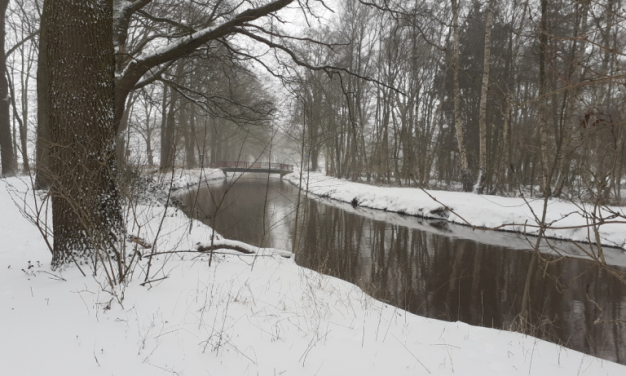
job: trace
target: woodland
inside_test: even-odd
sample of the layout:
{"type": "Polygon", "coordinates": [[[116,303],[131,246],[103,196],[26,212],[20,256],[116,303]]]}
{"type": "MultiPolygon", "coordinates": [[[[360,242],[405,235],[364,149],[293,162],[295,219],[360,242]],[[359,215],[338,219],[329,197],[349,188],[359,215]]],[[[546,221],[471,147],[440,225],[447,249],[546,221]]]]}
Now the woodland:
{"type": "Polygon", "coordinates": [[[6,72],[0,80],[0,129],[3,176],[36,171],[34,187],[50,191],[54,221],[54,265],[88,253],[95,241],[105,248],[114,247],[110,235],[122,229],[123,176],[139,170],[206,167],[223,160],[267,160],[294,164],[339,178],[385,185],[412,186],[512,196],[556,197],[581,202],[620,204],[625,157],[624,88],[624,10],[621,0],[585,1],[542,0],[433,2],[388,0],[306,1],[144,0],[74,1],[2,0],[3,55],[0,60],[6,72]]]}

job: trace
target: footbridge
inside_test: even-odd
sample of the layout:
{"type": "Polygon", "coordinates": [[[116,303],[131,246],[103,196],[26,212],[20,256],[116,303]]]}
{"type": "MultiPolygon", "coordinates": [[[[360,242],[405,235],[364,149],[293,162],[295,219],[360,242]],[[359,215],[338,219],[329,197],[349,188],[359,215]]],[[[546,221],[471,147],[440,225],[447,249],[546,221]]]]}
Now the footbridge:
{"type": "Polygon", "coordinates": [[[212,162],[210,168],[220,169],[224,172],[261,173],[279,173],[281,178],[285,175],[293,172],[293,165],[279,163],[261,162],[224,161],[212,162]]]}

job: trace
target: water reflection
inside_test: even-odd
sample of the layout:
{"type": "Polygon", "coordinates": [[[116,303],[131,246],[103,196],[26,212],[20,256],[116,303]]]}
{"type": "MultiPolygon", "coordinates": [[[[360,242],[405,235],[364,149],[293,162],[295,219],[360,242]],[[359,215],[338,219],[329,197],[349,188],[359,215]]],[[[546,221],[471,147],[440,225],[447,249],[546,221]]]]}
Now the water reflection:
{"type": "MultiPolygon", "coordinates": [[[[454,237],[467,229],[434,222],[423,221],[416,218],[385,214],[385,222],[375,219],[376,214],[359,216],[365,212],[318,200],[307,199],[303,202],[296,241],[298,264],[357,284],[372,296],[420,315],[450,321],[462,321],[473,325],[509,329],[520,313],[527,272],[532,256],[531,252],[518,250],[525,244],[511,234],[480,235],[479,241],[454,237]]],[[[545,256],[551,263],[536,270],[530,281],[530,318],[534,335],[606,359],[626,364],[626,332],[623,325],[614,321],[626,319],[626,287],[606,271],[584,260],[569,258],[558,261],[555,256],[545,256]]],[[[243,179],[233,185],[226,183],[186,194],[183,199],[192,215],[215,227],[224,236],[261,246],[292,249],[297,189],[277,179],[243,179]]]]}

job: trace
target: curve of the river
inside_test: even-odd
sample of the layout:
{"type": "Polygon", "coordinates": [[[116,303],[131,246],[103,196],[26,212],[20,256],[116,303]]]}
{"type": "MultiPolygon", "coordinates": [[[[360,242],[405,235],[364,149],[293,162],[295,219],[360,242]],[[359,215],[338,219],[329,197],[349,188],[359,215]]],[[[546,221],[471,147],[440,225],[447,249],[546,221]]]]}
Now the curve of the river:
{"type": "MultiPolygon", "coordinates": [[[[179,198],[186,206],[187,214],[213,227],[224,236],[258,246],[292,250],[295,242],[296,261],[299,265],[355,283],[373,297],[422,316],[508,330],[523,325],[525,332],[551,342],[626,365],[626,286],[604,269],[580,258],[545,254],[548,263],[535,267],[528,284],[528,315],[520,316],[522,302],[532,255],[526,239],[520,235],[508,233],[489,233],[474,231],[462,226],[358,208],[324,199],[307,197],[302,191],[296,232],[296,203],[298,199],[298,189],[278,179],[250,174],[236,180],[230,180],[187,192],[179,198]]],[[[567,254],[568,244],[556,244],[567,254]]]]}

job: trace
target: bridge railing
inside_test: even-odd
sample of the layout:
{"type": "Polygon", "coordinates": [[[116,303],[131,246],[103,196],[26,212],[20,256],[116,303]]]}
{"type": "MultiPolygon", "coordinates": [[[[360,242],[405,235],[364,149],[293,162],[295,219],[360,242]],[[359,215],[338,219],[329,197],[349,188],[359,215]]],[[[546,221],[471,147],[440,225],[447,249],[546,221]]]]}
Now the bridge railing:
{"type": "Polygon", "coordinates": [[[256,169],[263,170],[274,170],[289,171],[293,171],[293,165],[287,164],[278,163],[262,162],[253,162],[231,161],[220,161],[211,163],[210,168],[229,168],[248,169],[252,170],[256,169]]]}

